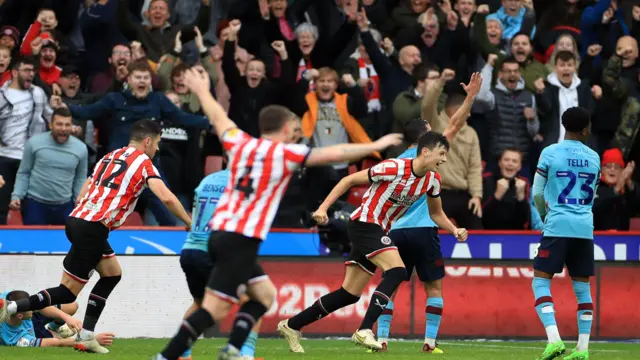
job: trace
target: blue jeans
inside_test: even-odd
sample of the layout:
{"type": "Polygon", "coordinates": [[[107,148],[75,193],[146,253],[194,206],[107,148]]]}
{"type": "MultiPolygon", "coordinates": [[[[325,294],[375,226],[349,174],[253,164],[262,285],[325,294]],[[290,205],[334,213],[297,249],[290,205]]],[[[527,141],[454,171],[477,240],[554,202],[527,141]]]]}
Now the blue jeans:
{"type": "Polygon", "coordinates": [[[25,197],[21,203],[23,222],[24,225],[65,225],[67,217],[73,210],[75,206],[74,202],[70,201],[64,204],[54,205],[45,204],[29,198],[25,197]]]}

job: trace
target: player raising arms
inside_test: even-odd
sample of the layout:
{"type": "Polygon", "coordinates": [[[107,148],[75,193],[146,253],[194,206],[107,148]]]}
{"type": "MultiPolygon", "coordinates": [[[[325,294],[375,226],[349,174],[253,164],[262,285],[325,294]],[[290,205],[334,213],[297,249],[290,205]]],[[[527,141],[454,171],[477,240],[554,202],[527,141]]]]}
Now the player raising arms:
{"type": "MultiPolygon", "coordinates": [[[[442,350],[436,347],[436,337],[439,329],[443,306],[442,285],[442,280],[445,275],[444,266],[438,233],[438,227],[429,216],[426,195],[411,206],[403,216],[393,223],[389,235],[397,247],[400,255],[406,267],[409,281],[415,267],[419,279],[424,283],[425,291],[427,295],[427,303],[425,308],[426,318],[426,325],[423,349],[424,352],[442,353],[442,350]]],[[[451,142],[458,132],[465,124],[476,96],[482,84],[482,76],[478,73],[473,73],[468,85],[461,84],[467,93],[466,97],[456,109],[443,134],[451,142]]],[[[430,130],[430,125],[425,120],[417,119],[408,123],[405,130],[405,140],[411,144],[407,150],[398,157],[411,159],[417,156],[418,139],[423,134],[430,130]]],[[[377,331],[377,339],[383,346],[382,352],[387,350],[388,341],[394,306],[392,298],[388,303],[385,310],[378,320],[377,331]]],[[[431,92],[433,87],[443,87],[446,79],[442,77],[428,85],[427,94],[431,92]]],[[[430,101],[424,97],[422,119],[428,118],[427,107],[430,101]]],[[[453,98],[450,97],[448,107],[456,106],[453,98]]]]}
{"type": "Polygon", "coordinates": [[[372,153],[401,143],[402,136],[398,134],[388,135],[371,144],[348,144],[312,149],[292,142],[299,136],[300,120],[289,110],[280,106],[268,106],[261,110],[258,120],[262,138],[254,138],[240,130],[211,95],[209,79],[200,66],[185,72],[185,82],[191,91],[197,95],[206,113],[220,138],[229,160],[230,179],[210,223],[212,232],[208,245],[209,253],[216,264],[209,280],[201,307],[185,320],[172,340],[156,359],[176,359],[208,328],[226,317],[233,304],[238,302],[240,296],[246,293],[250,300],[241,305],[237,313],[227,346],[220,351],[219,359],[240,359],[239,351],[254,324],[263,316],[273,303],[276,289],[257,261],[259,246],[268,234],[279,204],[294,171],[302,166],[317,166],[358,160],[372,153]]]}
{"type": "Polygon", "coordinates": [[[600,160],[598,154],[583,143],[589,135],[590,117],[588,110],[580,107],[571,107],[562,114],[562,125],[566,131],[564,140],[557,144],[550,145],[541,152],[533,185],[534,204],[544,219],[543,234],[534,263],[534,278],[532,283],[536,311],[545,328],[549,343],[539,360],[549,360],[565,353],[566,348],[560,337],[554,314],[555,311],[550,289],[553,274],[562,272],[565,263],[573,282],[573,289],[578,302],[577,317],[579,334],[577,346],[571,355],[564,359],[583,360],[589,359],[588,347],[593,315],[593,308],[589,280],[594,274],[593,216],[592,209],[593,201],[600,178],[600,160]]]}
{"type": "Polygon", "coordinates": [[[161,134],[161,128],[158,123],[148,120],[140,120],[132,125],[129,145],[108,154],[98,162],[91,177],[87,179],[78,198],[79,202],[67,220],[65,231],[68,238],[71,243],[71,247],[63,262],[63,273],[61,282],[58,287],[47,289],[29,297],[15,301],[0,301],[0,322],[17,313],[40,310],[50,306],[73,303],[95,270],[100,274],[100,278],[92,290],[89,298],[82,329],[76,338],[75,349],[82,351],[100,353],[109,353],[107,349],[101,346],[94,335],[95,326],[106,304],[106,300],[121,279],[122,270],[108,241],[109,231],[122,225],[134,209],[140,195],[146,186],[182,221],[190,227],[191,220],[179,201],[160,178],[159,173],[150,160],[157,152],[161,134]]]}
{"type": "Polygon", "coordinates": [[[431,217],[439,227],[451,231],[458,239],[465,240],[467,236],[466,230],[456,228],[442,210],[439,174],[435,171],[439,165],[445,162],[449,144],[443,135],[433,132],[427,132],[418,140],[417,155],[414,159],[392,159],[386,160],[369,169],[361,171],[343,178],[335,187],[312,216],[320,225],[328,222],[327,209],[341,196],[353,186],[371,184],[364,196],[361,205],[353,212],[347,230],[353,246],[348,258],[345,277],[341,288],[322,297],[311,306],[288,320],[281,321],[278,325],[278,331],[287,339],[291,352],[305,352],[299,342],[301,337],[301,328],[327,316],[338,309],[356,303],[378,266],[384,273],[384,277],[374,292],[364,318],[358,330],[353,334],[352,339],[356,344],[375,350],[380,350],[384,347],[376,339],[371,329],[389,301],[391,296],[401,283],[407,279],[407,272],[394,243],[387,235],[392,223],[403,215],[412,204],[420,199],[426,193],[431,217]]]}

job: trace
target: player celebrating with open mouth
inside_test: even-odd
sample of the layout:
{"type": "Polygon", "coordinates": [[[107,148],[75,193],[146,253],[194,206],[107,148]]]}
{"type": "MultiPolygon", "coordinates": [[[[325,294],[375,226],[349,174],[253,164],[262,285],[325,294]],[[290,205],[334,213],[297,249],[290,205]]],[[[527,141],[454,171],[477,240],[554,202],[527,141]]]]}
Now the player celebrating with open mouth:
{"type": "Polygon", "coordinates": [[[371,184],[364,196],[361,204],[354,212],[348,225],[348,234],[353,246],[348,258],[345,277],[341,288],[322,297],[311,306],[290,319],[281,321],[278,325],[278,331],[287,339],[291,352],[304,352],[300,342],[301,334],[300,329],[344,307],[356,303],[377,267],[384,271],[384,277],[374,292],[364,318],[358,330],[353,334],[352,339],[356,344],[375,350],[380,350],[384,347],[376,339],[371,329],[389,301],[394,292],[407,277],[407,272],[396,247],[388,234],[393,222],[403,215],[409,207],[426,193],[431,217],[437,225],[450,231],[459,239],[463,240],[467,239],[467,231],[454,226],[443,211],[440,195],[440,177],[436,170],[439,165],[445,162],[449,146],[448,140],[442,135],[434,132],[428,132],[419,139],[416,159],[392,159],[386,160],[371,168],[345,177],[335,187],[312,216],[320,225],[328,222],[327,209],[341,196],[353,186],[371,184]]]}

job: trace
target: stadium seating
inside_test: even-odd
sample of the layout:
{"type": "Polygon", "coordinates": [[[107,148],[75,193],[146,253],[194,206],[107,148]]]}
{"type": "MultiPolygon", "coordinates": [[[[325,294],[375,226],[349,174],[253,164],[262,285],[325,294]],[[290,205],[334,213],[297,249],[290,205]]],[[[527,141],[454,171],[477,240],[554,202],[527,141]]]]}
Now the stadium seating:
{"type": "Polygon", "coordinates": [[[22,226],[23,224],[21,213],[20,211],[10,210],[8,214],[7,221],[7,225],[10,226],[22,226]]]}
{"type": "Polygon", "coordinates": [[[350,189],[349,195],[347,201],[347,202],[356,207],[360,206],[363,197],[368,188],[368,186],[364,185],[360,186],[355,186],[350,189]]]}
{"type": "Polygon", "coordinates": [[[138,227],[140,226],[144,226],[144,222],[140,214],[136,211],[135,211],[131,213],[131,214],[127,219],[123,225],[124,226],[134,226],[138,227]]]}

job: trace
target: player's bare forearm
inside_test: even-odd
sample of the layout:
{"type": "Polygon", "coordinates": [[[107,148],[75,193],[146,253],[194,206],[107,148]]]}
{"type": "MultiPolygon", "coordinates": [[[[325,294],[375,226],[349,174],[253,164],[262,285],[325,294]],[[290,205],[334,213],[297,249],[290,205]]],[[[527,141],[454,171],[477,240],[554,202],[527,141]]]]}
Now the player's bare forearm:
{"type": "Polygon", "coordinates": [[[448,217],[444,212],[442,208],[442,202],[440,197],[433,197],[427,196],[427,203],[430,217],[439,228],[450,232],[454,235],[458,228],[450,221],[448,217]]]}
{"type": "Polygon", "coordinates": [[[191,220],[181,203],[178,199],[167,187],[163,180],[159,178],[150,178],[147,182],[149,188],[156,196],[170,211],[173,214],[181,220],[186,225],[191,226],[191,220]]]}
{"type": "Polygon", "coordinates": [[[190,227],[191,223],[191,219],[179,200],[173,193],[164,202],[163,200],[164,205],[170,210],[170,212],[180,219],[184,224],[190,227]]]}
{"type": "Polygon", "coordinates": [[[368,169],[367,170],[363,170],[345,177],[339,181],[339,183],[335,186],[327,197],[319,207],[320,210],[326,211],[344,194],[353,186],[369,184],[368,169]]]}
{"type": "Polygon", "coordinates": [[[237,127],[235,123],[230,119],[228,117],[221,105],[215,100],[209,91],[200,91],[196,94],[199,99],[204,112],[209,119],[210,123],[214,128],[218,137],[221,138],[224,133],[229,129],[237,127]]]}
{"type": "Polygon", "coordinates": [[[71,337],[69,338],[64,339],[50,338],[45,338],[41,339],[40,347],[73,347],[75,343],[75,337],[71,337]]]}
{"type": "Polygon", "coordinates": [[[362,144],[343,144],[313,149],[307,160],[307,166],[317,166],[334,164],[359,160],[376,151],[381,150],[376,142],[372,143],[362,144]]]}
{"type": "Polygon", "coordinates": [[[76,203],[80,202],[81,199],[85,196],[87,192],[92,179],[90,176],[85,182],[82,187],[80,192],[76,200],[76,203]]]}
{"type": "Polygon", "coordinates": [[[442,211],[441,211],[437,214],[430,214],[430,217],[439,228],[451,232],[449,233],[455,234],[457,230],[457,228],[449,219],[446,214],[442,211]]]}

